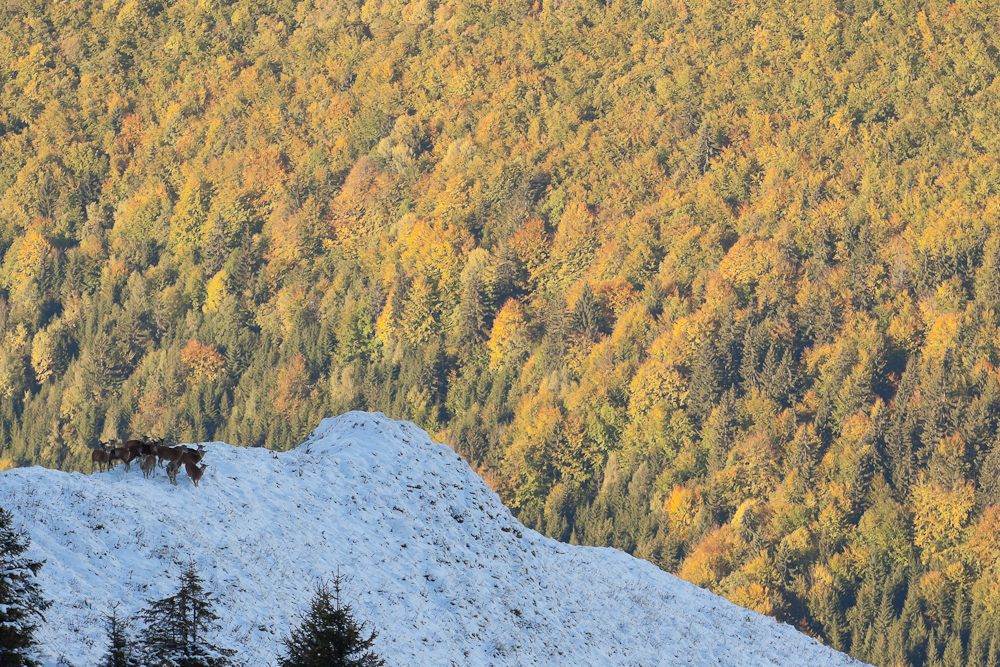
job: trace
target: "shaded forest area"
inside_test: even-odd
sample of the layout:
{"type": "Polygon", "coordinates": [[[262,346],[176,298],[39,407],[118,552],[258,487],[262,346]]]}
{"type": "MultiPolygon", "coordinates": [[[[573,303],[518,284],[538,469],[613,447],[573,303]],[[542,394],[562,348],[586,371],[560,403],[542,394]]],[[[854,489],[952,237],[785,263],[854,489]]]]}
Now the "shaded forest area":
{"type": "Polygon", "coordinates": [[[771,614],[877,666],[996,665],[1000,662],[1000,383],[1000,117],[995,108],[1000,45],[996,3],[765,0],[759,3],[611,0],[347,0],[7,1],[0,17],[0,464],[86,469],[96,440],[145,433],[177,440],[291,448],[324,416],[359,407],[415,421],[462,453],[526,524],[560,540],[619,547],[752,609],[771,614]]]}

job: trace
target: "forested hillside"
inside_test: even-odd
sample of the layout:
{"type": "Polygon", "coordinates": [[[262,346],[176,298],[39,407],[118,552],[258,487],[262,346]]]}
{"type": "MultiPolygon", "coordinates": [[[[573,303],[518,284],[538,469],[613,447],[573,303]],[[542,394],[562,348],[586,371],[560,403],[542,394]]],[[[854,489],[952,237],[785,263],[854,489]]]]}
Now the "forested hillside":
{"type": "Polygon", "coordinates": [[[620,547],[753,609],[778,616],[875,665],[996,665],[1000,659],[1000,314],[1000,129],[996,3],[766,1],[759,3],[609,0],[309,1],[9,0],[0,15],[0,464],[90,468],[88,447],[103,437],[137,434],[287,448],[325,416],[360,407],[415,421],[464,454],[525,523],[562,540],[620,547]]]}

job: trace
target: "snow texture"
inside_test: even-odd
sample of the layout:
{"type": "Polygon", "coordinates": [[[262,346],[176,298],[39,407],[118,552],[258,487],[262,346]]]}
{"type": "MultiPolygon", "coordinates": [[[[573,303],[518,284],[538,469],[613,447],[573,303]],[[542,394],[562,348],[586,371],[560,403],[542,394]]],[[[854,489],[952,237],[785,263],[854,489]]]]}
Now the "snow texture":
{"type": "Polygon", "coordinates": [[[0,502],[31,535],[30,557],[47,561],[38,578],[45,594],[54,602],[37,634],[46,666],[61,657],[78,667],[95,664],[107,646],[102,617],[117,602],[119,617],[131,617],[149,601],[176,593],[180,569],[193,560],[218,601],[216,610],[224,620],[215,642],[237,650],[236,665],[275,665],[282,639],[307,607],[317,579],[339,571],[348,576],[347,595],[357,618],[378,631],[375,649],[393,667],[566,665],[785,666],[830,667],[861,664],[774,620],[742,608],[615,549],[564,545],[523,527],[461,458],[412,424],[369,413],[354,412],[325,420],[302,445],[286,454],[209,442],[204,460],[209,466],[197,489],[182,473],[173,487],[162,472],[146,481],[137,468],[85,475],[33,467],[0,473],[0,502]]]}

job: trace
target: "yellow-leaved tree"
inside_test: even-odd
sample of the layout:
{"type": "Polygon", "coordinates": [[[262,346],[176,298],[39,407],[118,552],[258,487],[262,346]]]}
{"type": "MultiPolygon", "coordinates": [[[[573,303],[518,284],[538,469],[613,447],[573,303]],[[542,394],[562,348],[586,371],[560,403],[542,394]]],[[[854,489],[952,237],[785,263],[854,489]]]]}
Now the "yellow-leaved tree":
{"type": "Polygon", "coordinates": [[[496,316],[488,343],[490,354],[490,368],[496,368],[511,360],[518,359],[523,353],[527,352],[530,339],[523,304],[515,299],[509,299],[496,316]]]}
{"type": "Polygon", "coordinates": [[[963,540],[963,536],[972,519],[975,500],[974,487],[967,483],[957,485],[953,488],[947,488],[933,483],[921,483],[914,488],[914,527],[915,545],[920,548],[923,562],[928,563],[939,557],[945,560],[956,556],[955,549],[963,540]]]}
{"type": "Polygon", "coordinates": [[[225,363],[217,348],[213,345],[203,343],[196,339],[191,339],[182,350],[181,357],[188,370],[189,377],[196,383],[213,381],[224,367],[225,363]]]}

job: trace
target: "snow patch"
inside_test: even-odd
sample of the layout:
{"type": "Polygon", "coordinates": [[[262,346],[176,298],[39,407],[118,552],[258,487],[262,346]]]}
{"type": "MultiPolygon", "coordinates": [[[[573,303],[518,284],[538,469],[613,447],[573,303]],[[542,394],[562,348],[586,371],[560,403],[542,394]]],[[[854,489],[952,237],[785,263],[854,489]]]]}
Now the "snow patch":
{"type": "Polygon", "coordinates": [[[275,663],[283,638],[311,599],[315,579],[340,571],[351,578],[346,591],[357,616],[379,632],[375,649],[390,665],[433,666],[607,665],[614,666],[693,665],[837,667],[862,664],[766,617],[740,607],[614,549],[569,546],[544,537],[518,523],[486,484],[453,452],[411,423],[392,420],[380,413],[351,412],[322,422],[300,447],[286,453],[207,442],[207,471],[196,489],[182,473],[175,488],[159,470],[155,479],[145,480],[138,470],[83,475],[34,467],[0,473],[0,501],[31,534],[30,557],[46,561],[39,578],[45,594],[55,601],[37,635],[47,666],[62,656],[78,667],[96,663],[107,645],[101,616],[117,602],[120,617],[130,617],[147,603],[174,593],[182,566],[194,560],[209,589],[215,592],[223,625],[216,643],[237,649],[236,664],[262,666],[275,663]]]}

